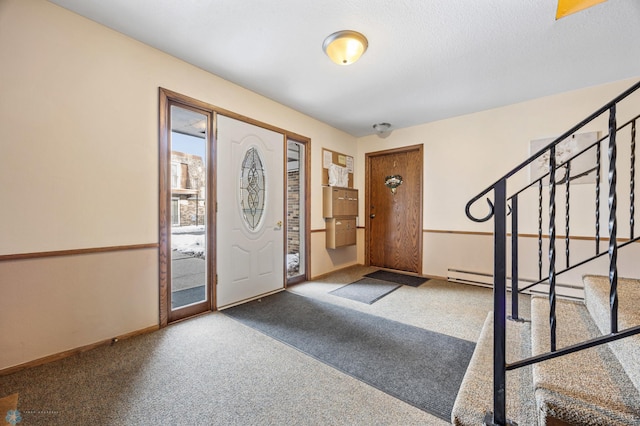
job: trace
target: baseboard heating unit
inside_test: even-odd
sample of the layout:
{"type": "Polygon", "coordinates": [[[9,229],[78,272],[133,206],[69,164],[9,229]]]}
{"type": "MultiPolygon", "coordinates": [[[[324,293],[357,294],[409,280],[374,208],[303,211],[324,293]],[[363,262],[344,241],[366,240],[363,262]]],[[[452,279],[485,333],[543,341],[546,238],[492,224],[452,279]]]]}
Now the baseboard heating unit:
{"type": "MultiPolygon", "coordinates": [[[[473,285],[484,287],[493,288],[493,274],[487,273],[449,268],[447,271],[447,280],[450,282],[473,285]]],[[[583,287],[570,284],[556,283],[556,293],[558,297],[574,300],[584,300],[584,292],[583,287]]],[[[537,295],[535,294],[545,295],[549,293],[549,286],[547,282],[542,282],[534,287],[523,292],[524,294],[537,295]]],[[[518,281],[519,288],[524,288],[537,280],[524,278],[520,278],[518,281]]],[[[511,289],[511,277],[507,277],[506,287],[509,292],[511,289]]]]}

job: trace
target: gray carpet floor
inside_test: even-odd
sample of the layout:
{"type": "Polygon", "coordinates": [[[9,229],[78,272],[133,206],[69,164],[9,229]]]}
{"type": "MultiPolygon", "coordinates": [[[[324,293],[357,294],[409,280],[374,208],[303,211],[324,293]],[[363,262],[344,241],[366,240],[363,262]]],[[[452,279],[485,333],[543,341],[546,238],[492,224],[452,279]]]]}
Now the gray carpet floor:
{"type": "Polygon", "coordinates": [[[283,292],[225,310],[225,314],[253,328],[262,332],[387,393],[446,420],[451,419],[451,410],[470,359],[475,347],[473,342],[438,333],[287,292],[283,292]]]}
{"type": "MultiPolygon", "coordinates": [[[[448,423],[385,393],[232,319],[221,313],[213,313],[176,324],[156,332],[122,341],[39,367],[0,377],[0,399],[16,393],[23,420],[19,425],[306,425],[443,425],[448,423]]],[[[418,327],[475,342],[491,304],[491,290],[432,279],[418,288],[403,286],[371,305],[329,295],[330,291],[353,281],[376,269],[356,266],[316,280],[291,287],[289,291],[418,327]]]]}

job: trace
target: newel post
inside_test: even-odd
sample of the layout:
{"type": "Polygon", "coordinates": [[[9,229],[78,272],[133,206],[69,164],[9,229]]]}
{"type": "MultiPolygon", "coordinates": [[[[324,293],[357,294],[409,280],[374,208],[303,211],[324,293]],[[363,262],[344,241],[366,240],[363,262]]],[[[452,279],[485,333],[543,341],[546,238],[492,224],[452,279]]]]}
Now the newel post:
{"type": "Polygon", "coordinates": [[[506,414],[506,244],[506,179],[501,179],[494,188],[494,201],[495,205],[494,216],[494,287],[493,291],[494,299],[494,334],[493,338],[494,348],[494,369],[493,392],[494,397],[493,410],[493,425],[507,425],[506,414]]]}

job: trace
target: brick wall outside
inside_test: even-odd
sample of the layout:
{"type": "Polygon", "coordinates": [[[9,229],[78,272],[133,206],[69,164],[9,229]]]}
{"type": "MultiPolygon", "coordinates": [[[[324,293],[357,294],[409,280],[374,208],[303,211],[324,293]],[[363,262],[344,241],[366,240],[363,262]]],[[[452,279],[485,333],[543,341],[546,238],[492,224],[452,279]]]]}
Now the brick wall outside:
{"type": "Polygon", "coordinates": [[[171,151],[171,162],[186,165],[186,170],[187,176],[182,179],[180,184],[185,186],[177,189],[188,190],[198,190],[198,194],[181,194],[177,192],[172,192],[172,198],[179,198],[180,222],[179,226],[204,225],[206,221],[206,205],[205,201],[202,197],[206,186],[205,169],[204,163],[202,157],[177,151],[171,151]]]}
{"type": "Polygon", "coordinates": [[[204,199],[199,199],[196,203],[196,200],[192,198],[188,198],[179,200],[180,214],[180,226],[200,225],[204,225],[206,220],[206,205],[204,199]],[[196,213],[197,215],[197,222],[196,219],[196,213]]]}
{"type": "Polygon", "coordinates": [[[300,207],[300,174],[298,170],[288,172],[287,209],[287,253],[292,254],[299,253],[300,247],[300,207]]]}

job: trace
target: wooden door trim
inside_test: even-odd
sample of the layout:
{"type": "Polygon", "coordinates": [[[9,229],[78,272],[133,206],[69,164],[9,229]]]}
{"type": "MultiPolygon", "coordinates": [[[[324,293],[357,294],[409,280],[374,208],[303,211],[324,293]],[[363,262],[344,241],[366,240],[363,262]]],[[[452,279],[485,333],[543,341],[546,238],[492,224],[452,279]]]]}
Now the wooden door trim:
{"type": "Polygon", "coordinates": [[[420,159],[419,162],[421,180],[420,181],[420,188],[418,196],[419,200],[419,218],[418,255],[419,261],[417,274],[422,275],[423,265],[423,212],[424,174],[424,148],[423,144],[416,144],[387,150],[365,153],[365,249],[365,257],[364,262],[366,266],[371,266],[370,251],[370,243],[371,221],[370,215],[371,177],[371,162],[373,158],[387,155],[414,151],[418,151],[420,159]]]}
{"type": "MultiPolygon", "coordinates": [[[[311,267],[310,242],[311,238],[311,208],[310,204],[311,166],[311,139],[296,133],[231,111],[196,99],[165,88],[159,87],[159,110],[164,111],[168,108],[170,102],[175,102],[185,106],[211,112],[213,116],[210,129],[214,146],[211,150],[211,160],[210,174],[211,182],[216,182],[216,168],[217,115],[222,115],[284,135],[285,146],[288,138],[306,145],[305,165],[307,173],[305,181],[305,220],[306,226],[305,233],[306,279],[310,279],[311,267]]],[[[170,213],[168,201],[163,198],[163,189],[161,186],[160,191],[159,224],[160,228],[159,239],[159,255],[160,263],[159,267],[160,307],[159,319],[160,327],[168,326],[168,294],[169,289],[167,278],[170,271],[165,263],[169,253],[163,250],[167,242],[166,227],[163,233],[163,208],[166,221],[170,219],[170,213]],[[164,257],[165,261],[164,267],[162,261],[164,257]]],[[[207,242],[212,249],[212,272],[211,277],[215,277],[217,255],[215,251],[216,231],[215,213],[207,224],[213,232],[208,233],[209,238],[207,242]]],[[[162,140],[168,140],[166,116],[160,112],[159,123],[159,134],[160,144],[159,155],[160,161],[167,156],[169,152],[163,152],[162,140]]],[[[217,201],[216,186],[214,183],[206,190],[212,205],[217,201]]],[[[211,310],[215,310],[216,302],[215,281],[211,285],[211,310]]],[[[285,274],[284,286],[286,286],[286,272],[285,274]]],[[[286,222],[286,213],[284,218],[286,222]]]]}
{"type": "Polygon", "coordinates": [[[215,245],[216,223],[215,214],[212,210],[216,200],[215,186],[216,178],[216,136],[213,132],[215,116],[215,112],[211,105],[183,95],[160,88],[159,93],[159,105],[160,109],[159,120],[159,297],[159,327],[164,327],[173,322],[204,312],[213,310],[215,306],[215,296],[214,279],[216,272],[216,258],[215,245]],[[208,127],[207,132],[209,136],[206,141],[207,145],[206,151],[207,193],[206,211],[207,247],[206,251],[207,275],[205,285],[207,297],[206,301],[181,309],[180,315],[172,315],[170,303],[171,297],[171,287],[169,283],[171,275],[171,256],[169,244],[170,211],[171,189],[169,185],[170,177],[170,154],[169,143],[171,106],[175,105],[207,116],[208,127]]]}

